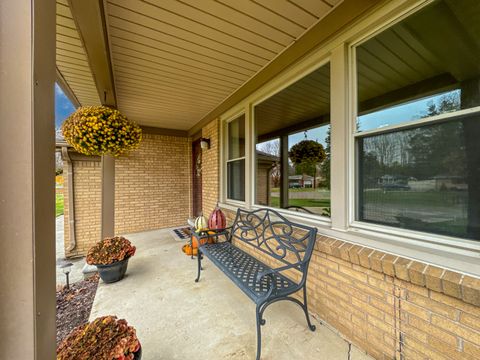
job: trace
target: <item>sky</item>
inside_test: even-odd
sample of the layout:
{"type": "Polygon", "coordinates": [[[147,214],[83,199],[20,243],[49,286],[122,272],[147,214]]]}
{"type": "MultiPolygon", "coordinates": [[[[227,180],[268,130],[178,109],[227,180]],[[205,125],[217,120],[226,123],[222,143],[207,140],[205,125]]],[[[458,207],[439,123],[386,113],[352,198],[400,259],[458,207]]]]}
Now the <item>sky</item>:
{"type": "Polygon", "coordinates": [[[66,118],[76,109],[68,98],[64,93],[58,84],[55,84],[55,126],[57,130],[66,118]]]}
{"type": "Polygon", "coordinates": [[[454,94],[460,98],[460,90],[453,90],[406,103],[358,117],[359,131],[366,131],[411,121],[421,119],[427,112],[428,105],[432,103],[438,104],[442,97],[449,94],[454,94]]]}

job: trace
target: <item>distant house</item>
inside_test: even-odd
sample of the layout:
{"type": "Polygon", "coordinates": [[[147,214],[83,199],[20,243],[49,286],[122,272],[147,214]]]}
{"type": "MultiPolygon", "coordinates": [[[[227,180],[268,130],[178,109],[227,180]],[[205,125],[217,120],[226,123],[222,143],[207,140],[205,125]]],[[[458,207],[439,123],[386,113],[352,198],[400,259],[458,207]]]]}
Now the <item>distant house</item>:
{"type": "Polygon", "coordinates": [[[281,157],[279,157],[262,151],[256,150],[257,168],[257,173],[256,180],[257,184],[256,202],[261,205],[270,205],[271,191],[273,180],[274,172],[278,170],[278,165],[281,157]]]}
{"type": "Polygon", "coordinates": [[[465,178],[461,176],[442,175],[438,175],[433,178],[434,182],[434,190],[468,190],[468,185],[465,181],[465,178]]]}
{"type": "Polygon", "coordinates": [[[314,177],[309,175],[293,175],[289,176],[289,188],[312,188],[313,186],[314,181],[314,177]]]}

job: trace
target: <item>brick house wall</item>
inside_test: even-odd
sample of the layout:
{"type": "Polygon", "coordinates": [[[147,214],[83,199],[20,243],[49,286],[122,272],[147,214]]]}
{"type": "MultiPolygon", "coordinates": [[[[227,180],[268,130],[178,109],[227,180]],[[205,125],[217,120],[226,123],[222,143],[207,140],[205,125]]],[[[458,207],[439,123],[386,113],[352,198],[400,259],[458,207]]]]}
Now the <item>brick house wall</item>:
{"type": "MultiPolygon", "coordinates": [[[[100,239],[101,229],[101,165],[99,157],[92,157],[91,159],[78,161],[73,160],[74,193],[75,213],[75,236],[77,245],[75,249],[71,251],[69,249],[71,244],[70,240],[69,223],[69,209],[68,174],[66,170],[64,173],[64,237],[65,253],[66,257],[73,257],[85,255],[89,248],[100,239]]],[[[64,169],[68,168],[64,165],[64,169]]]]}
{"type": "MultiPolygon", "coordinates": [[[[346,339],[364,350],[376,359],[480,359],[480,280],[443,269],[331,238],[318,234],[317,240],[310,264],[307,286],[310,312],[318,319],[328,324],[346,339]]],[[[227,209],[223,209],[230,223],[234,220],[235,213],[227,209]]],[[[270,257],[261,254],[253,254],[275,267],[270,257]]],[[[251,253],[249,247],[241,246],[251,253]]]]}
{"type": "MultiPolygon", "coordinates": [[[[189,138],[183,137],[148,134],[144,134],[142,142],[138,149],[125,156],[115,159],[115,234],[125,234],[181,225],[185,224],[190,214],[190,191],[191,143],[189,138]]],[[[72,157],[74,172],[75,219],[76,241],[77,245],[74,251],[67,251],[70,245],[68,215],[68,181],[66,173],[64,188],[65,196],[64,215],[65,213],[64,232],[65,236],[64,240],[66,257],[85,256],[89,248],[101,238],[101,165],[99,157],[82,158],[81,162],[72,157]]]]}
{"type": "Polygon", "coordinates": [[[219,158],[220,152],[219,145],[220,135],[219,122],[217,118],[216,120],[212,121],[202,128],[202,137],[210,139],[210,149],[202,151],[202,202],[203,214],[208,218],[218,202],[219,194],[219,158]]]}
{"type": "Polygon", "coordinates": [[[190,214],[191,143],[189,138],[172,136],[144,134],[142,142],[138,149],[125,156],[119,157],[115,162],[115,233],[123,234],[176,226],[185,224],[190,214]]]}

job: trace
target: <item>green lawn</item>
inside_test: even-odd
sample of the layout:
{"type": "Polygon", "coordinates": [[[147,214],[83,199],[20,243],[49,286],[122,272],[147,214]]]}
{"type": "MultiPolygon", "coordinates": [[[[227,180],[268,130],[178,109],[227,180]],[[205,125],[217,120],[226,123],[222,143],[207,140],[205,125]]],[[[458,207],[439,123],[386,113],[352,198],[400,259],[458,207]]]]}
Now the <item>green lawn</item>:
{"type": "MultiPolygon", "coordinates": [[[[315,189],[309,188],[289,188],[288,191],[291,192],[329,192],[329,190],[325,188],[319,188],[315,189]]],[[[271,192],[278,192],[281,190],[277,187],[273,187],[272,189],[271,187],[271,192]]]]}
{"type": "MultiPolygon", "coordinates": [[[[289,203],[288,201],[289,206],[311,207],[330,207],[330,199],[323,199],[319,200],[315,199],[289,199],[289,203]]],[[[271,197],[271,202],[270,206],[275,207],[279,207],[279,197],[271,197]]]]}
{"type": "Polygon", "coordinates": [[[63,215],[64,211],[64,198],[63,194],[60,193],[56,193],[56,216],[63,215]]]}

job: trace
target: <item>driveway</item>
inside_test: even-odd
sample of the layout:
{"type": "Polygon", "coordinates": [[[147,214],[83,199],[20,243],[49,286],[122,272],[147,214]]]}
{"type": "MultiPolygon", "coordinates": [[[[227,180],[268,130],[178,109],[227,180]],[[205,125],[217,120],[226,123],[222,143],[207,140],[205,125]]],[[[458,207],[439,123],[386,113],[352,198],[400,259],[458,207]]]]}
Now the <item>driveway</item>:
{"type": "Polygon", "coordinates": [[[65,259],[64,244],[64,215],[56,216],[56,265],[57,263],[56,271],[56,285],[65,285],[66,281],[65,273],[63,275],[62,269],[58,266],[65,263],[72,263],[73,265],[71,272],[69,276],[70,280],[70,283],[72,283],[83,280],[83,276],[82,271],[85,262],[84,258],[69,259],[65,259]]]}

